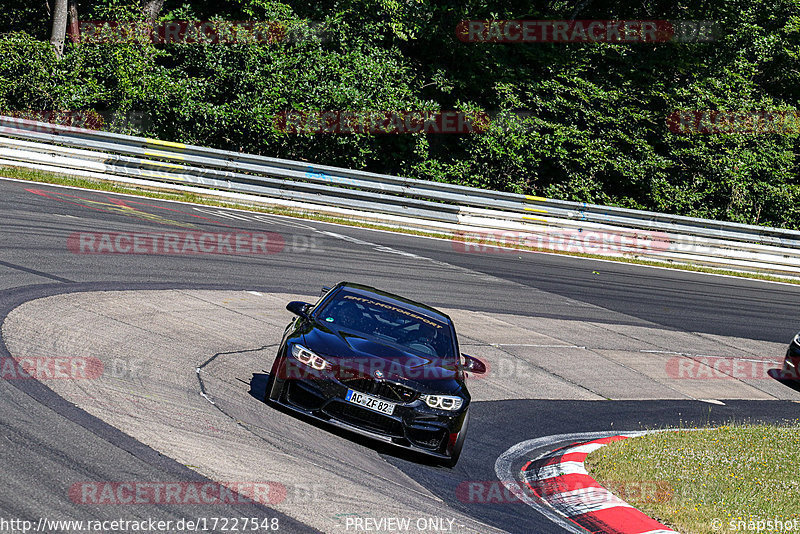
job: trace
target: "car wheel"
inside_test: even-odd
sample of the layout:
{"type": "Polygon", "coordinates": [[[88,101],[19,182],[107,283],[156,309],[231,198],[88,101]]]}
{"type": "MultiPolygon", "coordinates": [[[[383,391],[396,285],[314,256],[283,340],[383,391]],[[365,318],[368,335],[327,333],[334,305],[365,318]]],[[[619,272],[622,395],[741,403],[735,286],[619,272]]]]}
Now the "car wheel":
{"type": "Polygon", "coordinates": [[[469,410],[467,410],[461,428],[459,432],[454,446],[449,459],[448,459],[443,463],[448,467],[454,467],[457,463],[460,457],[467,431],[469,420],[469,410]]]}

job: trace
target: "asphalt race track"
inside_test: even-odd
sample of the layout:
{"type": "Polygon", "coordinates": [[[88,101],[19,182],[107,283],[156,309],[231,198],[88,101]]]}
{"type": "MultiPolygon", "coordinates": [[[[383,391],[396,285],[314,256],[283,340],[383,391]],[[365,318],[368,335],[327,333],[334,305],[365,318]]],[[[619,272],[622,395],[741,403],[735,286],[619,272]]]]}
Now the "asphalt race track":
{"type": "Polygon", "coordinates": [[[102,361],[106,373],[95,380],[0,380],[0,416],[4,481],[0,489],[0,518],[97,520],[140,519],[172,520],[223,517],[277,518],[282,532],[357,532],[355,519],[412,518],[412,532],[433,531],[433,520],[455,532],[560,532],[564,531],[522,502],[475,502],[464,498],[463,484],[496,482],[495,459],[514,444],[537,437],[580,432],[634,430],[752,420],[778,421],[798,419],[800,392],[763,376],[763,369],[778,367],[787,343],[800,328],[797,311],[800,287],[545,254],[465,249],[448,241],[23,182],[0,180],[0,315],[3,319],[0,357],[56,358],[87,357],[102,361]],[[290,297],[315,298],[321,287],[344,280],[366,283],[445,309],[455,319],[462,350],[489,362],[487,377],[473,382],[470,432],[459,464],[453,470],[409,459],[389,448],[289,416],[259,401],[277,341],[291,315],[282,308],[290,297]],[[87,482],[213,482],[274,482],[286,492],[268,504],[100,504],[75,498],[74,486],[87,482]],[[80,234],[185,232],[268,232],[270,254],[86,254],[80,250],[80,234]],[[714,362],[740,362],[725,378],[706,372],[714,362]],[[119,361],[129,366],[126,373],[109,372],[119,361]]]}

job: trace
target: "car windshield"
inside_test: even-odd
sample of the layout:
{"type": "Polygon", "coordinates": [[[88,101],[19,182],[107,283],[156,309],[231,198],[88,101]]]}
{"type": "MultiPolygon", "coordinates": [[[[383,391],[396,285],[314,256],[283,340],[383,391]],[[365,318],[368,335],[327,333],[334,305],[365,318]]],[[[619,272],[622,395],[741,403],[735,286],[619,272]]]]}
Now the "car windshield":
{"type": "Polygon", "coordinates": [[[371,336],[377,339],[389,342],[423,355],[450,360],[456,358],[449,325],[430,317],[390,302],[385,302],[372,297],[366,297],[342,291],[316,315],[318,321],[371,336]]]}

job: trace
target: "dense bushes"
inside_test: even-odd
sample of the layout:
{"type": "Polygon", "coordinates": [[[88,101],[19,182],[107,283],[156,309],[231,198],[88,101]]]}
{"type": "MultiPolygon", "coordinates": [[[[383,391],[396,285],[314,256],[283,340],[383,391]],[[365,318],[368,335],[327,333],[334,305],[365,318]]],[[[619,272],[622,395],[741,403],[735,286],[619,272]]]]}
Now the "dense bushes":
{"type": "MultiPolygon", "coordinates": [[[[142,109],[150,114],[146,135],[275,156],[574,200],[603,203],[760,224],[800,227],[797,134],[674,134],[666,126],[666,116],[676,110],[794,110],[800,91],[800,1],[778,0],[774,3],[717,0],[680,5],[668,1],[633,7],[624,2],[552,2],[537,8],[526,2],[434,2],[426,0],[362,0],[315,2],[245,0],[235,3],[167,1],[162,15],[167,19],[281,20],[299,37],[264,45],[238,44],[217,45],[129,43],[68,45],[65,59],[57,61],[46,42],[48,18],[22,0],[13,0],[0,19],[0,109],[92,109],[123,114],[142,109]],[[463,19],[626,19],[715,20],[722,35],[716,42],[696,44],[511,44],[463,43],[456,38],[455,25],[463,19]],[[291,135],[274,129],[275,113],[290,110],[454,110],[487,112],[493,119],[486,133],[466,135],[291,135]]],[[[128,20],[138,17],[133,0],[97,0],[80,18],[128,20]]]]}

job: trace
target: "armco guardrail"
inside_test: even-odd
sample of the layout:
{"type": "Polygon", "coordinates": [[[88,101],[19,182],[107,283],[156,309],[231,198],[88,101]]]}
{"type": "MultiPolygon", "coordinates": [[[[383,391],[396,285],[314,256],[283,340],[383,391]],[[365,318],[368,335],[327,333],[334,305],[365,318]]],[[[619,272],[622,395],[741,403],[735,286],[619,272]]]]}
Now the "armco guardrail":
{"type": "Polygon", "coordinates": [[[536,197],[259,156],[0,116],[0,163],[141,185],[157,183],[160,188],[185,189],[202,188],[207,195],[227,192],[267,203],[278,201],[326,210],[347,210],[391,216],[396,223],[465,234],[494,241],[528,244],[560,251],[558,240],[582,238],[584,252],[593,252],[585,246],[612,234],[659,241],[660,247],[620,246],[615,253],[651,259],[685,262],[754,271],[766,271],[800,276],[800,235],[798,231],[709,220],[536,197]]]}

